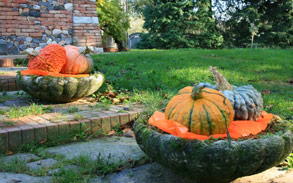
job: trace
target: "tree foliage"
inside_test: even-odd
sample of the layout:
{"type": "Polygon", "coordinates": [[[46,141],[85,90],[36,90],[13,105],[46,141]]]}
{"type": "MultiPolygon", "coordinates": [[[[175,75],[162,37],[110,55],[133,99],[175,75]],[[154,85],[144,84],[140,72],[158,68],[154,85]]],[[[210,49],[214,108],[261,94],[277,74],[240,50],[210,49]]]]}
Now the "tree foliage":
{"type": "Polygon", "coordinates": [[[132,0],[133,7],[138,13],[142,12],[146,22],[144,27],[149,33],[142,36],[142,42],[141,46],[145,48],[164,48],[193,47],[217,48],[223,45],[227,47],[249,47],[253,44],[263,47],[289,47],[293,46],[293,0],[261,0],[257,1],[253,0],[178,0],[132,0]]]}
{"type": "Polygon", "coordinates": [[[222,36],[217,33],[215,21],[212,17],[213,13],[211,9],[211,5],[210,0],[195,1],[191,0],[154,0],[146,4],[143,13],[145,20],[144,28],[149,32],[142,35],[142,40],[139,46],[143,48],[186,48],[193,47],[216,48],[221,47],[223,41],[222,36]]]}
{"type": "Polygon", "coordinates": [[[256,33],[257,37],[255,38],[255,42],[262,46],[273,47],[271,46],[280,47],[284,47],[293,46],[293,0],[269,0],[271,1],[263,0],[259,1],[249,0],[245,0],[241,8],[236,8],[228,13],[232,17],[225,22],[223,27],[224,29],[223,34],[227,45],[233,45],[239,47],[246,47],[250,42],[253,37],[252,35],[253,33],[252,29],[257,30],[256,33]]]}
{"type": "Polygon", "coordinates": [[[126,33],[129,27],[130,27],[128,14],[124,11],[121,5],[120,0],[97,0],[96,3],[100,26],[101,30],[103,30],[104,34],[113,37],[113,38],[117,44],[120,51],[125,49],[125,45],[123,45],[123,41],[125,41],[127,37],[126,38],[126,33]]]}

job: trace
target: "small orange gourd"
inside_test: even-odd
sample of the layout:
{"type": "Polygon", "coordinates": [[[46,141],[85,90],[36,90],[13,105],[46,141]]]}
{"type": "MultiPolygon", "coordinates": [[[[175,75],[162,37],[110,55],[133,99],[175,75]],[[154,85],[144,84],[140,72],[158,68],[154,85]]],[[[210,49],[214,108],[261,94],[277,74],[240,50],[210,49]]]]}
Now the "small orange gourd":
{"type": "Polygon", "coordinates": [[[193,87],[186,87],[180,90],[178,94],[171,99],[168,104],[165,111],[165,118],[168,119],[173,120],[187,127],[188,127],[189,131],[198,134],[203,135],[224,134],[232,121],[234,116],[234,113],[232,105],[228,99],[224,95],[218,91],[213,89],[206,88],[202,86],[197,86],[193,87]]]}
{"type": "Polygon", "coordinates": [[[93,68],[93,62],[91,58],[85,56],[80,53],[78,47],[73,46],[69,45],[64,47],[66,51],[66,62],[61,71],[61,73],[68,74],[86,74],[90,72],[93,68]]]}

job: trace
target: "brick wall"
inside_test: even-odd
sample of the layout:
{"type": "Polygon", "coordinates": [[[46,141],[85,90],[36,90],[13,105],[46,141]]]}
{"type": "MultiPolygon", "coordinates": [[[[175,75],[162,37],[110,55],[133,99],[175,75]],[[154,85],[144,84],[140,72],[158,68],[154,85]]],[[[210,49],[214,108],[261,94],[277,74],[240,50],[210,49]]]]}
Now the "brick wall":
{"type": "Polygon", "coordinates": [[[0,55],[13,54],[19,54],[19,52],[24,50],[29,47],[39,49],[44,48],[47,44],[56,43],[63,45],[72,44],[81,47],[87,46],[91,47],[96,51],[102,52],[102,45],[98,19],[96,9],[95,0],[14,0],[0,0],[0,55]]]}

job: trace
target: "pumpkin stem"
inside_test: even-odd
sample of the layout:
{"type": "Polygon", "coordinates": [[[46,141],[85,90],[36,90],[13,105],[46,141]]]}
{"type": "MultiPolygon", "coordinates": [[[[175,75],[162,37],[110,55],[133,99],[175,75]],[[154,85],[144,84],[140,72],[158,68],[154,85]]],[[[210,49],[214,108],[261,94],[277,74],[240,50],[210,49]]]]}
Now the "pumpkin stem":
{"type": "Polygon", "coordinates": [[[206,87],[204,86],[195,86],[192,91],[191,95],[192,99],[197,100],[197,99],[201,99],[202,97],[202,89],[206,87]]]}
{"type": "Polygon", "coordinates": [[[210,66],[210,69],[211,73],[212,73],[217,85],[217,90],[222,90],[220,91],[228,90],[232,90],[232,87],[224,76],[218,71],[217,72],[217,68],[215,67],[210,66]]]}
{"type": "Polygon", "coordinates": [[[87,55],[88,54],[93,53],[93,52],[87,45],[86,48],[82,53],[83,55],[87,55]]]}
{"type": "Polygon", "coordinates": [[[19,53],[24,54],[25,54],[30,57],[34,57],[39,56],[37,55],[41,52],[39,51],[37,51],[32,48],[29,48],[19,53]]]}

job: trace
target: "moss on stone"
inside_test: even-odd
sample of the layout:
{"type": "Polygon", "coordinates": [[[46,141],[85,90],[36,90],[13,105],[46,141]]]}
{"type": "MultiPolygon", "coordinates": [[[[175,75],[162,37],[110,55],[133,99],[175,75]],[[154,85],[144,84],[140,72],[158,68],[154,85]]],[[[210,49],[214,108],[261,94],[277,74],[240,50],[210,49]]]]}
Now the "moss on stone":
{"type": "Polygon", "coordinates": [[[67,102],[77,100],[83,97],[90,95],[100,88],[104,80],[104,76],[98,73],[87,77],[78,78],[64,77],[40,76],[23,76],[18,73],[16,81],[19,87],[29,94],[35,98],[39,98],[39,99],[57,102],[67,102]]]}
{"type": "Polygon", "coordinates": [[[169,168],[174,170],[178,173],[188,177],[197,182],[228,182],[240,177],[258,173],[276,165],[289,155],[293,148],[293,135],[292,131],[288,130],[280,135],[277,132],[262,138],[242,140],[238,141],[234,140],[229,144],[228,140],[205,141],[184,139],[168,134],[162,134],[154,130],[148,125],[141,122],[136,122],[134,126],[134,130],[137,142],[143,151],[153,159],[159,163],[169,168]]]}

